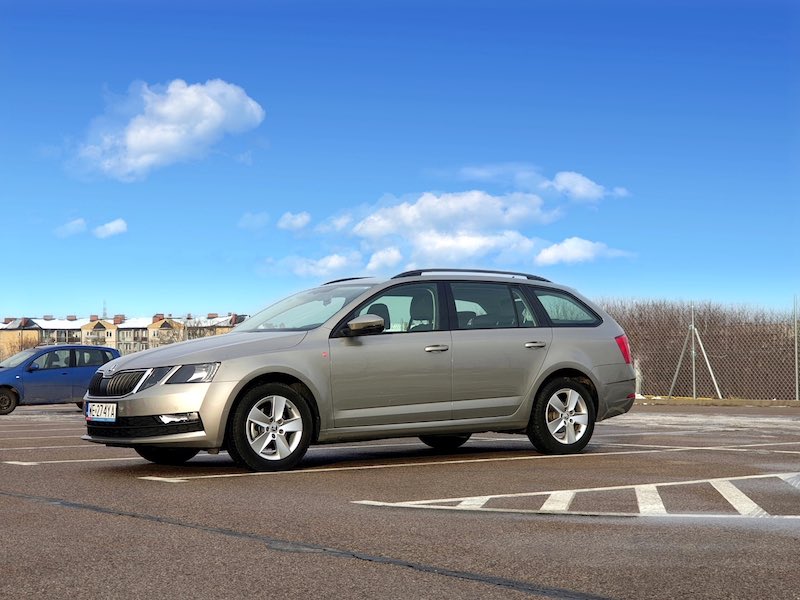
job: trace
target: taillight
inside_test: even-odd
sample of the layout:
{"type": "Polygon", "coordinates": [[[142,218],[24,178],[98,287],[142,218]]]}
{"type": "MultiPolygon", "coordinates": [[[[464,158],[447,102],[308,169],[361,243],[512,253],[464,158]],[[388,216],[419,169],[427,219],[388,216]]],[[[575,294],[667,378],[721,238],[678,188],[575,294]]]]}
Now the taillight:
{"type": "Polygon", "coordinates": [[[627,335],[623,335],[617,336],[615,339],[624,359],[626,364],[631,364],[631,358],[630,347],[627,335]]]}

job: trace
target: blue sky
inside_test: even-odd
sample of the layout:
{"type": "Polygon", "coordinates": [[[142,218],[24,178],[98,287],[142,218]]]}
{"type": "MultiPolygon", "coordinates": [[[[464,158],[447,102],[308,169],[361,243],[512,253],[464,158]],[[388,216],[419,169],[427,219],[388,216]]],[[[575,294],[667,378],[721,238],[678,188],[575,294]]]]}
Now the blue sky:
{"type": "Polygon", "coordinates": [[[798,259],[800,11],[793,2],[469,2],[300,2],[170,2],[5,2],[0,10],[0,189],[6,278],[0,317],[99,313],[105,301],[109,314],[252,312],[287,293],[336,277],[396,273],[410,266],[484,267],[531,271],[578,288],[591,297],[633,297],[711,300],[788,308],[800,287],[798,259]]]}

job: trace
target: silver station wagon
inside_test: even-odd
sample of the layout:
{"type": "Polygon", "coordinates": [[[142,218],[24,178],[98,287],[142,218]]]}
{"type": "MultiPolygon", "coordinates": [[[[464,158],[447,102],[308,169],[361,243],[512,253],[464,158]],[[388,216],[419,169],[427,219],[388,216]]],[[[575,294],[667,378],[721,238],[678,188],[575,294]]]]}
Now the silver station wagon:
{"type": "Polygon", "coordinates": [[[118,358],[99,368],[84,399],[89,442],[134,448],[143,458],[159,464],[181,464],[202,451],[216,453],[225,449],[239,465],[256,471],[294,468],[312,444],[413,436],[435,449],[446,451],[462,446],[474,432],[525,433],[538,451],[551,454],[579,453],[591,439],[595,422],[628,412],[634,402],[634,377],[628,340],[620,326],[605,312],[573,290],[528,274],[479,270],[425,269],[402,273],[388,280],[361,278],[337,280],[286,298],[243,322],[230,334],[175,344],[118,358]]]}

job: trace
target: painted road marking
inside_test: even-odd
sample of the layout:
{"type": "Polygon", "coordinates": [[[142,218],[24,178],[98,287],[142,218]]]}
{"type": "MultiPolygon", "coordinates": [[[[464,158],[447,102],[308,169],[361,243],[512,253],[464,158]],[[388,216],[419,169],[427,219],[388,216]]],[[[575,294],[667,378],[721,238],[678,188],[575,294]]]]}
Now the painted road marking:
{"type": "Polygon", "coordinates": [[[643,514],[654,515],[661,515],[668,514],[659,493],[656,485],[639,485],[634,487],[640,512],[643,514]]]}
{"type": "MultiPolygon", "coordinates": [[[[64,432],[66,431],[83,432],[87,431],[85,426],[83,427],[57,428],[41,428],[22,430],[0,430],[0,434],[34,433],[64,432]]],[[[16,439],[14,438],[0,438],[1,439],[16,439]]]]}
{"type": "Polygon", "coordinates": [[[105,449],[104,446],[97,444],[72,444],[70,445],[46,446],[36,446],[0,448],[0,452],[3,451],[34,450],[57,449],[79,448],[80,449],[105,449]]]}
{"type": "Polygon", "coordinates": [[[445,498],[396,502],[384,502],[369,500],[354,501],[353,503],[379,507],[432,509],[441,510],[501,512],[531,514],[554,514],[584,516],[669,517],[714,517],[718,518],[753,517],[791,519],[800,519],[800,515],[771,515],[740,490],[733,482],[755,480],[781,479],[800,490],[800,473],[793,472],[681,481],[676,481],[637,485],[629,485],[519,493],[472,497],[445,498]],[[688,486],[697,484],[710,484],[728,501],[738,514],[667,513],[658,491],[658,487],[669,487],[688,486]],[[613,491],[635,490],[639,513],[587,511],[568,511],[572,500],[578,494],[613,491]],[[502,508],[498,507],[486,508],[485,504],[490,500],[532,497],[547,496],[541,508],[537,510],[502,508]]]}
{"type": "Polygon", "coordinates": [[[710,481],[711,485],[742,515],[746,516],[757,517],[768,516],[768,513],[764,510],[728,480],[710,481]]]}
{"type": "Polygon", "coordinates": [[[576,494],[574,491],[553,492],[545,501],[541,508],[542,511],[550,511],[559,512],[568,511],[571,504],[576,494]]]}
{"type": "Polygon", "coordinates": [[[24,437],[4,438],[0,438],[0,441],[15,441],[26,440],[49,439],[71,439],[80,438],[80,435],[65,436],[67,435],[62,435],[58,436],[46,436],[24,437]]]}
{"type": "MultiPolygon", "coordinates": [[[[699,447],[674,446],[650,448],[646,446],[642,449],[636,450],[624,450],[612,452],[595,452],[567,455],[535,455],[489,458],[411,462],[340,467],[326,467],[274,472],[245,472],[177,477],[144,476],[139,478],[146,480],[173,483],[184,483],[195,480],[290,475],[385,469],[422,467],[455,464],[461,464],[539,460],[575,459],[617,455],[626,455],[649,454],[704,450],[741,451],[745,452],[752,447],[757,447],[781,445],[800,445],[800,441],[793,442],[769,443],[742,445],[741,449],[733,446],[699,447]]],[[[359,448],[358,444],[352,448],[359,448]]]]}
{"type": "Polygon", "coordinates": [[[583,454],[561,455],[539,455],[453,460],[426,461],[339,467],[327,467],[271,472],[245,472],[192,476],[178,477],[143,476],[138,478],[145,480],[172,483],[183,483],[195,480],[269,476],[287,476],[322,473],[420,467],[481,463],[507,462],[533,460],[549,460],[600,457],[613,455],[648,454],[693,450],[697,448],[674,448],[676,449],[639,450],[612,452],[599,452],[583,454]]]}
{"type": "Polygon", "coordinates": [[[124,461],[134,460],[145,461],[141,457],[138,456],[134,457],[103,458],[87,459],[69,459],[59,460],[37,461],[4,461],[4,464],[23,466],[36,466],[46,464],[78,463],[91,462],[101,462],[124,461]]]}
{"type": "Polygon", "coordinates": [[[487,501],[491,499],[491,496],[483,496],[479,497],[474,497],[463,501],[458,505],[462,508],[479,508],[483,506],[487,501]]]}

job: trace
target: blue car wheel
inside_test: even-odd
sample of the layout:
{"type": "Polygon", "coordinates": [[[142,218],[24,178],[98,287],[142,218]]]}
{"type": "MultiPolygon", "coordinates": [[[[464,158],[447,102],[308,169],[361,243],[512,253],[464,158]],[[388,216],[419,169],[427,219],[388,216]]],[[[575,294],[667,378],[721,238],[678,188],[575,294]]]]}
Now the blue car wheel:
{"type": "Polygon", "coordinates": [[[9,389],[0,389],[0,415],[5,415],[10,413],[17,407],[17,398],[15,393],[9,389]]]}

